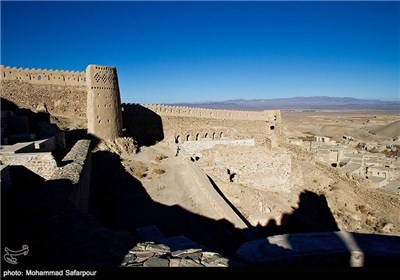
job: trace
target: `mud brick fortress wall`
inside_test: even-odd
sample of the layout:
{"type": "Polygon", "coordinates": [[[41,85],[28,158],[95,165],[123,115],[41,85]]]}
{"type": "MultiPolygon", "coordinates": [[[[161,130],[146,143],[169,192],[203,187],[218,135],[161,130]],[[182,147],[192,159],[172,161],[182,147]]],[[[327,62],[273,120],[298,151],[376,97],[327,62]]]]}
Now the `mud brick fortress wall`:
{"type": "Polygon", "coordinates": [[[86,102],[87,97],[86,80],[86,76],[85,72],[76,72],[40,69],[28,69],[5,67],[1,64],[0,69],[0,93],[1,97],[10,101],[22,108],[30,109],[35,112],[46,110],[53,115],[64,115],[78,117],[86,117],[86,102]]]}
{"type": "Polygon", "coordinates": [[[117,73],[115,68],[93,65],[89,65],[85,72],[75,72],[51,70],[13,68],[0,66],[0,93],[1,97],[14,103],[21,108],[26,108],[36,112],[45,110],[52,115],[61,115],[73,117],[85,117],[88,121],[88,132],[105,139],[112,139],[121,135],[122,125],[137,139],[154,139],[153,143],[163,140],[169,143],[182,143],[186,141],[231,139],[235,140],[254,139],[257,146],[277,146],[281,137],[281,115],[279,110],[253,111],[223,110],[147,104],[120,104],[117,73]],[[103,135],[110,127],[112,131],[103,135]]]}
{"type": "MultiPolygon", "coordinates": [[[[175,142],[182,143],[186,141],[210,140],[233,139],[247,139],[251,138],[255,140],[256,145],[276,146],[280,139],[281,135],[281,114],[279,110],[254,111],[222,110],[161,105],[143,104],[122,104],[123,113],[130,115],[135,113],[140,116],[153,114],[160,116],[164,134],[164,139],[168,142],[175,142]]],[[[156,124],[150,116],[147,120],[143,119],[131,119],[136,125],[141,126],[140,121],[144,124],[143,130],[150,126],[154,131],[156,124]]]]}
{"type": "Polygon", "coordinates": [[[89,65],[86,72],[87,76],[87,109],[88,133],[95,135],[101,139],[107,139],[112,140],[118,137],[122,136],[122,122],[121,105],[116,68],[103,66],[89,65]]]}

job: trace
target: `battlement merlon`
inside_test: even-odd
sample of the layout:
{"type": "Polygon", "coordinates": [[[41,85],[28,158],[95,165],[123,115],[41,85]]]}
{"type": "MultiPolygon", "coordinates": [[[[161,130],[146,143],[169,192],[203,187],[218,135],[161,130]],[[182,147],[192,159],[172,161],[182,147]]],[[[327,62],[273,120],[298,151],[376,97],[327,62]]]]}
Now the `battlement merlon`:
{"type": "MultiPolygon", "coordinates": [[[[21,81],[31,84],[42,85],[84,86],[91,90],[117,90],[119,95],[119,89],[117,76],[115,67],[110,67],[94,65],[89,65],[86,72],[41,69],[25,69],[0,65],[0,80],[21,81]],[[87,79],[91,76],[87,72],[90,66],[94,66],[94,70],[103,71],[111,73],[115,73],[113,80],[102,80],[92,79],[92,86],[88,87],[87,79]]],[[[281,110],[275,110],[253,111],[227,110],[200,108],[181,106],[162,105],[154,104],[142,104],[142,106],[160,115],[183,117],[192,117],[218,119],[245,120],[264,120],[268,122],[281,123],[281,110]]],[[[136,106],[124,103],[124,107],[129,110],[136,106]]],[[[106,76],[100,78],[108,79],[106,76]]]]}
{"type": "Polygon", "coordinates": [[[85,72],[56,70],[39,69],[31,68],[33,69],[25,68],[26,69],[0,65],[0,80],[8,80],[21,81],[26,82],[32,84],[44,84],[57,85],[80,86],[86,86],[86,76],[85,72]]]}
{"type": "MultiPolygon", "coordinates": [[[[192,117],[218,119],[224,119],[247,120],[264,120],[270,122],[281,122],[281,114],[280,110],[249,111],[233,110],[214,109],[200,108],[180,106],[162,105],[156,104],[138,104],[162,116],[192,117]]],[[[123,104],[128,109],[134,107],[134,105],[130,104],[123,104]]]]}

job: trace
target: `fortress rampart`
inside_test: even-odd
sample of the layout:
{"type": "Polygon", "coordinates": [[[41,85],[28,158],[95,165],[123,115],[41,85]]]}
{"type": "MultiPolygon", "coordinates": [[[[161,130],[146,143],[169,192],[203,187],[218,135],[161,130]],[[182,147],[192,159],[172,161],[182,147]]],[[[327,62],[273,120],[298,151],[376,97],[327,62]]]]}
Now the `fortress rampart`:
{"type": "Polygon", "coordinates": [[[242,140],[251,138],[255,140],[256,145],[272,147],[277,146],[281,136],[281,114],[279,110],[252,111],[226,110],[197,108],[163,105],[147,104],[128,104],[122,103],[122,110],[125,117],[125,125],[130,129],[136,129],[140,128],[141,133],[151,133],[147,131],[151,126],[151,131],[157,131],[157,123],[162,127],[164,139],[169,143],[181,143],[187,141],[232,139],[242,140]],[[131,123],[135,123],[135,128],[129,128],[131,123]],[[159,116],[160,120],[156,120],[155,116],[159,116]]]}
{"type": "Polygon", "coordinates": [[[86,101],[87,97],[86,86],[86,76],[85,72],[64,71],[41,69],[28,69],[5,67],[1,64],[0,69],[0,93],[1,97],[10,101],[22,108],[29,109],[35,112],[46,111],[53,115],[62,115],[86,118],[86,101]]]}
{"type": "MultiPolygon", "coordinates": [[[[179,106],[162,105],[152,104],[139,104],[142,106],[162,116],[194,117],[199,118],[223,119],[238,120],[257,120],[275,122],[281,122],[281,115],[279,110],[250,111],[232,110],[210,109],[202,108],[198,108],[179,106]]],[[[123,104],[124,110],[128,110],[137,108],[136,104],[123,104]]]]}
{"type": "Polygon", "coordinates": [[[277,146],[281,136],[281,114],[279,110],[250,111],[212,109],[150,104],[121,104],[119,95],[118,80],[115,68],[111,67],[95,68],[101,66],[89,65],[86,72],[61,71],[57,70],[12,68],[0,66],[0,96],[14,103],[21,108],[26,108],[36,112],[47,112],[53,115],[58,115],[70,117],[80,117],[88,119],[88,132],[97,135],[101,138],[111,139],[120,136],[124,127],[140,143],[147,145],[163,140],[169,143],[181,143],[185,141],[229,139],[237,140],[254,139],[256,145],[277,146]]]}
{"type": "Polygon", "coordinates": [[[86,76],[85,72],[66,71],[58,70],[37,69],[19,68],[0,65],[1,79],[6,80],[23,81],[32,84],[47,84],[56,85],[79,86],[85,86],[86,82],[86,76]]]}

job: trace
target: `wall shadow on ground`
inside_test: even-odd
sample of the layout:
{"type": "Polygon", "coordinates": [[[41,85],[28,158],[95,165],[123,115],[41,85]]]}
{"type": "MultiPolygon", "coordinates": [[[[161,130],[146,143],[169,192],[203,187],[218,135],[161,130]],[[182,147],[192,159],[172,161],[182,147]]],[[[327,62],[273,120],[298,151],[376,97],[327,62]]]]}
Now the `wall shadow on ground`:
{"type": "Polygon", "coordinates": [[[152,225],[156,225],[166,237],[172,237],[182,235],[198,243],[207,247],[213,251],[228,255],[233,255],[239,245],[244,242],[239,230],[226,220],[221,220],[217,221],[191,212],[177,205],[168,206],[155,202],[146,191],[141,182],[125,170],[121,163],[118,155],[103,151],[99,151],[93,154],[93,162],[92,171],[94,175],[92,179],[92,202],[91,213],[108,228],[114,230],[122,230],[130,232],[135,238],[140,239],[136,232],[136,228],[152,225]]]}
{"type": "Polygon", "coordinates": [[[123,110],[122,111],[123,126],[125,130],[125,136],[133,137],[136,141],[139,148],[142,146],[150,146],[164,139],[164,134],[162,121],[161,116],[146,108],[138,104],[131,104],[127,105],[123,103],[121,106],[123,110]]]}
{"type": "MultiPolygon", "coordinates": [[[[142,242],[136,231],[138,227],[156,225],[166,237],[183,235],[212,251],[221,253],[236,261],[235,252],[244,242],[241,231],[225,220],[214,220],[191,212],[177,205],[167,206],[153,201],[139,181],[124,169],[117,154],[101,151],[93,152],[93,174],[91,188],[91,196],[90,215],[81,214],[68,199],[72,191],[71,184],[68,180],[55,180],[42,183],[43,179],[28,170],[13,172],[13,179],[17,176],[19,181],[14,181],[15,189],[10,193],[2,193],[2,245],[15,250],[20,249],[25,244],[29,245],[29,255],[19,258],[20,262],[18,268],[44,269],[53,268],[85,269],[118,268],[124,257],[138,242],[142,242]]],[[[280,227],[268,225],[251,228],[262,238],[267,233],[274,234],[298,232],[308,229],[316,232],[315,227],[300,225],[304,219],[298,219],[297,213],[310,209],[319,209],[311,205],[318,201],[324,206],[324,197],[311,192],[303,192],[299,198],[299,207],[291,214],[287,214],[280,227]],[[291,222],[292,218],[297,222],[291,222]]],[[[286,261],[282,259],[275,264],[279,266],[349,266],[350,251],[335,261],[312,257],[286,261]]],[[[335,230],[335,223],[326,214],[314,216],[318,224],[322,218],[327,220],[324,229],[335,230]]],[[[277,245],[271,244],[278,259],[283,256],[291,254],[291,250],[277,245]]],[[[294,238],[289,236],[287,241],[294,249],[298,243],[294,238]]],[[[345,252],[347,247],[338,237],[332,236],[340,243],[345,252]]],[[[1,260],[4,268],[15,268],[1,260]]],[[[265,267],[260,263],[258,267],[265,267]]]]}
{"type": "Polygon", "coordinates": [[[280,220],[270,219],[266,226],[259,225],[252,228],[260,239],[249,242],[248,250],[242,250],[240,254],[247,255],[248,260],[239,259],[247,263],[250,259],[253,267],[269,267],[267,268],[282,267],[299,268],[322,267],[326,268],[333,267],[379,267],[392,268],[397,267],[400,260],[400,238],[396,236],[391,236],[379,234],[366,234],[351,232],[341,232],[330,209],[325,196],[317,194],[308,190],[300,192],[298,206],[292,212],[283,214],[280,220]]]}
{"type": "MultiPolygon", "coordinates": [[[[20,262],[17,268],[44,269],[83,269],[118,268],[125,256],[140,240],[135,228],[155,224],[167,238],[183,235],[198,243],[198,248],[205,248],[231,256],[243,241],[238,231],[226,220],[216,221],[190,212],[179,206],[166,206],[153,201],[149,196],[139,181],[126,172],[120,162],[119,156],[110,152],[98,151],[93,154],[93,175],[89,215],[81,213],[69,200],[73,190],[71,182],[65,179],[44,181],[41,177],[21,166],[11,173],[12,191],[7,193],[2,191],[2,245],[16,251],[24,245],[29,245],[29,254],[18,258],[20,262]]],[[[15,268],[2,260],[3,268],[15,268]]]]}
{"type": "MultiPolygon", "coordinates": [[[[136,231],[138,227],[156,225],[166,237],[183,235],[212,251],[220,253],[233,258],[236,251],[244,242],[242,232],[226,220],[214,220],[191,212],[177,205],[167,206],[153,201],[144,188],[140,181],[125,170],[118,155],[103,151],[93,152],[92,165],[92,177],[89,215],[84,215],[69,201],[72,191],[72,184],[67,180],[53,180],[47,181],[22,166],[11,166],[11,175],[14,188],[11,193],[4,193],[2,188],[1,204],[2,241],[3,247],[18,250],[25,244],[29,245],[29,254],[21,259],[20,267],[46,268],[50,267],[67,268],[97,268],[118,267],[127,253],[140,239],[136,231]]],[[[338,228],[324,196],[307,191],[300,195],[298,208],[284,215],[279,226],[272,220],[265,226],[249,227],[260,237],[286,233],[314,231],[334,231],[338,228]]],[[[144,126],[142,132],[148,129],[149,134],[142,135],[141,145],[152,144],[163,138],[161,117],[151,111],[149,118],[154,126],[144,126]]],[[[66,132],[66,151],[75,144],[77,140],[84,138],[92,140],[92,147],[100,141],[94,137],[86,134],[86,130],[73,130],[66,132]]],[[[5,103],[5,108],[16,109],[13,105],[5,103]]],[[[3,261],[4,267],[14,268],[3,261]]],[[[28,114],[33,113],[34,118],[39,117],[29,110],[28,114]]],[[[242,218],[238,210],[229,203],[242,218]]],[[[38,118],[43,122],[47,118],[38,118]]],[[[140,129],[133,132],[140,134],[140,129]]]]}
{"type": "Polygon", "coordinates": [[[259,236],[268,236],[291,233],[302,232],[326,232],[339,231],[339,228],[331,211],[327,202],[326,198],[323,194],[319,195],[309,190],[306,190],[300,193],[299,197],[298,208],[293,208],[293,212],[289,213],[284,213],[279,221],[272,219],[269,220],[266,226],[259,225],[253,228],[259,236]]]}

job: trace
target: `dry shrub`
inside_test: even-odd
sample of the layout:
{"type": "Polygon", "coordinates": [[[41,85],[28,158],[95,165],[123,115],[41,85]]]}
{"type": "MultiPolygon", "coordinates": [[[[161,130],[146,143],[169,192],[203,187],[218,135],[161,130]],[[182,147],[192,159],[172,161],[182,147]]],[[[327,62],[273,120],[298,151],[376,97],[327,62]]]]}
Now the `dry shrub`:
{"type": "Polygon", "coordinates": [[[153,170],[154,173],[160,175],[164,174],[166,171],[163,169],[157,168],[153,170]]]}
{"type": "Polygon", "coordinates": [[[147,176],[147,173],[149,169],[144,164],[140,162],[136,162],[134,165],[134,167],[130,169],[133,171],[133,175],[136,177],[141,178],[143,178],[147,176]]]}
{"type": "Polygon", "coordinates": [[[156,156],[156,160],[159,162],[164,159],[168,158],[168,156],[164,154],[160,154],[156,156]]]}
{"type": "Polygon", "coordinates": [[[364,214],[366,214],[368,212],[366,206],[364,205],[356,205],[356,210],[364,214]]]}

